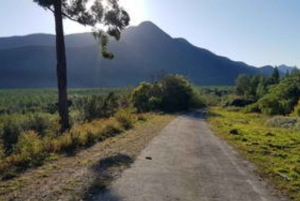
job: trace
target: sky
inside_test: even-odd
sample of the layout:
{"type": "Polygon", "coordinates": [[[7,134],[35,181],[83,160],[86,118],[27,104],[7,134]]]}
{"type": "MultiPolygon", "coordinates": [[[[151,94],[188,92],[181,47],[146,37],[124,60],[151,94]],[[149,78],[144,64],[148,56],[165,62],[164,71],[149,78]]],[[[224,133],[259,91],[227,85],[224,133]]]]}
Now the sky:
{"type": "MultiPolygon", "coordinates": [[[[127,10],[131,17],[131,25],[135,26],[139,24],[143,21],[151,21],[173,37],[181,37],[186,39],[196,46],[207,49],[219,55],[228,57],[233,60],[242,61],[248,64],[256,66],[273,65],[279,65],[283,64],[300,67],[300,0],[121,0],[123,7],[127,10]]],[[[32,33],[54,33],[54,21],[52,13],[38,6],[31,0],[0,0],[0,6],[1,10],[0,15],[0,37],[31,34],[32,33]]],[[[90,30],[70,21],[65,20],[64,25],[66,34],[90,31],[90,30]]]]}

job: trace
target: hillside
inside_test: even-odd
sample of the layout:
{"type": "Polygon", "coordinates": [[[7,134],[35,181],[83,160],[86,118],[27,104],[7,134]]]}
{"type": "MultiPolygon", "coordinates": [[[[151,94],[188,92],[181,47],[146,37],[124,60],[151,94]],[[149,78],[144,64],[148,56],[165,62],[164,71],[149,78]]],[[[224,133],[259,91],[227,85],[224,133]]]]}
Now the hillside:
{"type": "MultiPolygon", "coordinates": [[[[66,38],[68,65],[69,87],[113,87],[120,86],[135,85],[142,81],[148,81],[153,77],[160,75],[162,72],[169,73],[178,73],[186,76],[197,85],[233,85],[236,78],[239,74],[252,74],[261,73],[260,69],[253,67],[241,62],[236,62],[224,57],[219,56],[207,50],[194,46],[184,39],[171,37],[151,22],[145,22],[135,27],[130,27],[123,32],[122,39],[118,42],[111,41],[109,47],[116,55],[115,59],[111,61],[105,60],[99,55],[99,47],[89,33],[67,35],[66,38]]],[[[27,88],[56,87],[55,56],[55,39],[54,35],[44,34],[33,34],[35,35],[0,38],[0,88],[27,88]]]]}

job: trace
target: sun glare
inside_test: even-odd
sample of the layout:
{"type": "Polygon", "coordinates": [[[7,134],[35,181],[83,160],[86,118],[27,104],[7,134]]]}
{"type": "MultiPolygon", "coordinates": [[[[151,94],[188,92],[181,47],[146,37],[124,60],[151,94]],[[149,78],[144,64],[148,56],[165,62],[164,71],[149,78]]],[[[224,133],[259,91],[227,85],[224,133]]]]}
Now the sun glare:
{"type": "MultiPolygon", "coordinates": [[[[141,23],[142,22],[147,20],[147,13],[146,4],[145,0],[120,0],[120,3],[125,10],[129,13],[131,19],[130,24],[130,26],[135,26],[141,23]]],[[[89,32],[91,31],[90,27],[86,27],[79,25],[76,23],[69,20],[65,21],[65,33],[68,34],[72,33],[89,32]]]]}
{"type": "Polygon", "coordinates": [[[120,0],[121,5],[124,7],[124,8],[129,14],[131,18],[131,20],[130,24],[132,25],[136,25],[146,20],[147,11],[146,8],[145,4],[145,0],[120,0]]]}

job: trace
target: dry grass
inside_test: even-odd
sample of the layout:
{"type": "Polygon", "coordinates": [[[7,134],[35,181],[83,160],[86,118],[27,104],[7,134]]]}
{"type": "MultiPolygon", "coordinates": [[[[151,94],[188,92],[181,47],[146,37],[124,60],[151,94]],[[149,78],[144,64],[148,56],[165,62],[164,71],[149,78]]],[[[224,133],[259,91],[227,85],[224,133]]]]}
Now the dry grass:
{"type": "Polygon", "coordinates": [[[108,186],[116,177],[120,176],[121,172],[131,164],[139,154],[142,149],[158,134],[160,130],[174,118],[174,116],[164,115],[150,115],[147,121],[139,121],[135,124],[133,129],[127,131],[119,135],[108,139],[102,142],[96,144],[90,148],[83,151],[74,156],[60,156],[54,155],[50,158],[54,160],[38,168],[30,170],[18,177],[8,181],[0,183],[0,200],[42,200],[46,201],[61,200],[73,200],[90,199],[94,193],[108,186]]]}

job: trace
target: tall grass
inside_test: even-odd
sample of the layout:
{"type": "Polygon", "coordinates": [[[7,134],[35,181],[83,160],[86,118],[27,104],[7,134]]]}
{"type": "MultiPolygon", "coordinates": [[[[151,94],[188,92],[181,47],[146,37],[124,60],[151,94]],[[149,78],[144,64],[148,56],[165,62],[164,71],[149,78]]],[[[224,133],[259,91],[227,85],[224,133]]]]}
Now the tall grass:
{"type": "Polygon", "coordinates": [[[20,171],[29,167],[41,164],[52,153],[62,153],[77,150],[83,147],[89,146],[97,142],[120,133],[124,130],[132,127],[137,118],[131,118],[135,115],[131,111],[126,113],[127,109],[121,109],[131,104],[123,104],[129,102],[127,92],[123,94],[121,89],[72,89],[69,91],[70,97],[70,114],[73,127],[70,131],[60,136],[58,132],[59,127],[58,122],[58,116],[56,103],[57,97],[57,91],[53,89],[42,89],[40,90],[0,90],[0,174],[4,175],[16,171],[20,171]],[[120,109],[116,118],[112,117],[120,109]],[[122,116],[121,114],[127,114],[122,116]]]}
{"type": "MultiPolygon", "coordinates": [[[[30,167],[42,164],[46,158],[53,154],[57,154],[73,152],[92,145],[98,142],[119,134],[133,126],[139,119],[137,114],[133,113],[132,109],[125,108],[120,110],[115,117],[94,120],[75,126],[68,132],[57,137],[51,135],[42,137],[40,134],[35,131],[31,130],[25,132],[21,132],[16,143],[13,147],[11,153],[5,157],[5,153],[3,149],[0,149],[0,174],[3,178],[7,178],[7,175],[11,175],[12,170],[16,173],[24,170],[30,167]]],[[[143,122],[148,116],[144,115],[143,122]]]]}

